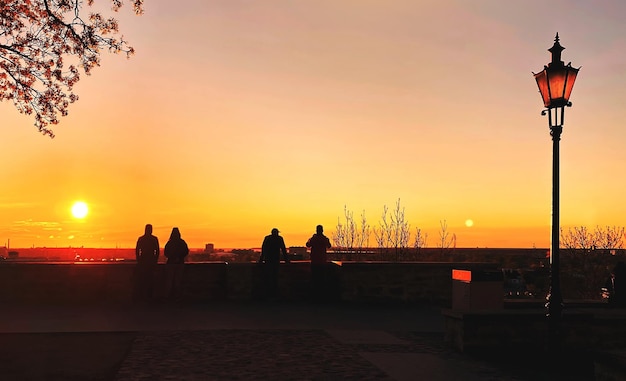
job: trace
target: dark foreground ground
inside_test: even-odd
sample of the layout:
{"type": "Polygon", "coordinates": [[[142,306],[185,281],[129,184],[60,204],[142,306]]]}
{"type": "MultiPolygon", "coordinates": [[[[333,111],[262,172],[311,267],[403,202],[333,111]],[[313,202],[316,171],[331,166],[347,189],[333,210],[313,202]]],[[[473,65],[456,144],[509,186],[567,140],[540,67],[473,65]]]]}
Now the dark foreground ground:
{"type": "MultiPolygon", "coordinates": [[[[35,306],[1,306],[0,343],[0,380],[256,380],[552,380],[556,379],[593,380],[593,374],[581,370],[565,374],[549,372],[541,360],[519,359],[514,352],[479,358],[459,353],[447,347],[443,341],[443,319],[439,309],[430,307],[403,307],[297,303],[229,303],[207,305],[163,305],[89,307],[35,306]]],[[[579,359],[571,358],[565,365],[574,370],[579,359]]]]}

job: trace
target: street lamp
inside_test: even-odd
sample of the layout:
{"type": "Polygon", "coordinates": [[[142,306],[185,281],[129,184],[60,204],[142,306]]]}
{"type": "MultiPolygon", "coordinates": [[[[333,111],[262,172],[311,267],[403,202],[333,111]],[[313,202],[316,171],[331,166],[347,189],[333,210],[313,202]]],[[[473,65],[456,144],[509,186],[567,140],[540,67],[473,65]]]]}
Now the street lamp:
{"type": "Polygon", "coordinates": [[[546,304],[550,335],[558,334],[563,310],[563,300],[560,286],[559,223],[559,143],[563,124],[565,107],[571,107],[569,100],[579,69],[573,68],[569,62],[566,66],[561,59],[561,53],[564,49],[559,42],[559,37],[557,32],[554,44],[550,49],[552,60],[542,71],[534,75],[546,109],[542,111],[542,115],[548,114],[548,120],[553,143],[553,176],[552,199],[552,216],[550,262],[550,287],[546,304]]]}

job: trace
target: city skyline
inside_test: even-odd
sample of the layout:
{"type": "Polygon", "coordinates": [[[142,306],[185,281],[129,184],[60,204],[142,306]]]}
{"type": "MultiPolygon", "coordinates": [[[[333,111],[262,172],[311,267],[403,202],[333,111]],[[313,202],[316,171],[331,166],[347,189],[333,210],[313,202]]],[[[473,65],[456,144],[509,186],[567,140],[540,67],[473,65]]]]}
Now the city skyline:
{"type": "Polygon", "coordinates": [[[566,113],[561,144],[561,227],[626,225],[626,206],[619,202],[626,181],[619,177],[626,154],[625,108],[626,27],[621,19],[626,5],[614,0],[596,4],[574,1],[554,1],[549,12],[539,0],[512,4],[493,1],[388,1],[384,7],[374,1],[260,3],[189,0],[183,7],[157,0],[145,3],[145,15],[135,16],[126,6],[117,14],[122,34],[137,51],[129,61],[122,55],[103,54],[102,64],[75,86],[80,98],[54,128],[56,139],[40,136],[32,125],[32,117],[19,114],[10,102],[0,103],[2,119],[1,140],[0,244],[10,241],[12,247],[132,247],[148,222],[164,245],[175,225],[192,248],[210,243],[227,248],[259,247],[265,235],[277,226],[289,246],[302,246],[320,223],[331,236],[346,207],[358,222],[363,211],[371,227],[377,226],[385,204],[391,210],[400,198],[413,234],[418,227],[429,234],[429,246],[435,246],[441,222],[445,220],[459,247],[549,247],[551,204],[551,142],[546,117],[541,117],[542,103],[533,75],[550,61],[549,51],[558,31],[565,61],[581,69],[566,113]],[[71,214],[75,201],[85,202],[85,216],[71,214]]]}

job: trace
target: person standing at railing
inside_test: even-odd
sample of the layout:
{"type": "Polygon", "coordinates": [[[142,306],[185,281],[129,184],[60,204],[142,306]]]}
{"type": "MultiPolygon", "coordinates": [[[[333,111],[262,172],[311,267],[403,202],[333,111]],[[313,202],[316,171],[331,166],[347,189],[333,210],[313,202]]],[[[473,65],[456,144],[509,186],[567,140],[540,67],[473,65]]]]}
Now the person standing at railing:
{"type": "Polygon", "coordinates": [[[181,234],[178,227],[173,227],[170,237],[164,248],[164,256],[167,257],[166,267],[166,297],[170,299],[179,299],[181,296],[181,286],[185,260],[189,253],[189,249],[187,243],[181,238],[181,234]]]}
{"type": "Polygon", "coordinates": [[[140,301],[146,301],[152,299],[154,287],[156,269],[160,252],[159,242],[157,237],[152,234],[153,228],[151,224],[146,224],[144,234],[138,238],[135,251],[137,263],[135,271],[134,294],[134,299],[140,301]]]}
{"type": "Polygon", "coordinates": [[[264,296],[270,298],[276,298],[278,295],[278,282],[279,268],[281,253],[286,263],[289,263],[289,259],[285,243],[283,237],[279,235],[279,231],[277,228],[273,228],[270,235],[267,235],[263,240],[259,262],[262,266],[262,271],[264,291],[264,296]]]}
{"type": "Polygon", "coordinates": [[[323,225],[317,225],[316,232],[306,243],[306,247],[310,248],[311,268],[311,278],[312,296],[316,299],[321,299],[325,297],[328,291],[327,278],[327,251],[331,246],[330,239],[323,234],[323,225]]]}

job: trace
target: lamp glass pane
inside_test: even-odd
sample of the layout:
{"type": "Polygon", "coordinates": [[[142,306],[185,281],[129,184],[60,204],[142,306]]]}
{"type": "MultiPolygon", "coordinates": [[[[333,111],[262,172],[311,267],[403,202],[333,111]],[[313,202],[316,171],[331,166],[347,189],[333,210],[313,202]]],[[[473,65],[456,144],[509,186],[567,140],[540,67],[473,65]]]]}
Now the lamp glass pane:
{"type": "Polygon", "coordinates": [[[543,100],[544,104],[545,107],[549,107],[550,103],[549,92],[548,82],[546,70],[545,69],[539,73],[535,74],[535,78],[541,95],[543,100]]]}
{"type": "Polygon", "coordinates": [[[553,101],[559,100],[562,101],[564,97],[567,77],[567,71],[563,69],[551,70],[548,73],[548,78],[550,93],[550,99],[553,101]]]}
{"type": "Polygon", "coordinates": [[[567,71],[568,72],[566,86],[564,96],[565,100],[568,101],[570,97],[576,78],[577,77],[578,69],[577,69],[569,67],[568,66],[567,71]]]}

